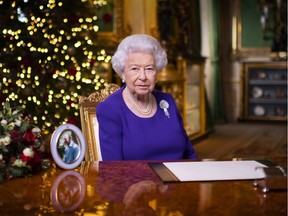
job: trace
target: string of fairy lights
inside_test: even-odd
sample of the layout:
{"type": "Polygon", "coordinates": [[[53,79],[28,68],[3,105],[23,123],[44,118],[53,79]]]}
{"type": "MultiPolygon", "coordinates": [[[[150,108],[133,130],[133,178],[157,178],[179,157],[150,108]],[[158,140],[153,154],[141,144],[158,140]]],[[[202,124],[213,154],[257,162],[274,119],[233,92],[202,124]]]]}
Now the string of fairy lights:
{"type": "MultiPolygon", "coordinates": [[[[5,96],[5,101],[13,101],[18,103],[25,108],[32,103],[36,106],[41,107],[42,114],[33,116],[34,123],[44,122],[43,129],[51,128],[54,120],[48,117],[52,115],[51,110],[53,110],[53,118],[60,120],[63,116],[58,112],[61,108],[69,111],[73,110],[73,115],[78,117],[78,105],[80,93],[85,92],[88,85],[93,86],[95,91],[106,85],[105,79],[98,74],[99,64],[101,61],[101,67],[108,67],[111,57],[104,49],[94,50],[89,47],[96,47],[91,36],[87,32],[96,34],[99,30],[99,26],[96,23],[98,18],[96,13],[90,17],[84,17],[77,15],[75,24],[75,17],[70,18],[63,16],[62,20],[58,20],[56,24],[51,20],[51,16],[62,9],[66,3],[72,2],[65,0],[60,1],[52,0],[40,1],[38,8],[42,16],[38,16],[34,14],[26,14],[16,1],[11,1],[10,6],[11,10],[17,11],[17,13],[11,13],[9,18],[11,23],[21,22],[25,28],[16,28],[13,25],[2,28],[1,37],[6,42],[3,49],[3,53],[13,56],[13,59],[0,60],[0,79],[2,79],[0,85],[1,94],[5,96]],[[43,39],[43,41],[29,39],[40,35],[43,39]],[[76,56],[83,55],[80,59],[76,56]],[[72,28],[67,28],[70,24],[72,28]],[[45,90],[41,92],[40,89],[45,90]]],[[[107,0],[80,0],[84,3],[92,8],[97,6],[97,8],[107,5],[107,0]]],[[[5,1],[0,0],[0,7],[4,5],[5,1]]],[[[69,117],[65,117],[62,121],[67,122],[69,117]]],[[[23,3],[29,4],[29,0],[23,0],[23,3]]]]}

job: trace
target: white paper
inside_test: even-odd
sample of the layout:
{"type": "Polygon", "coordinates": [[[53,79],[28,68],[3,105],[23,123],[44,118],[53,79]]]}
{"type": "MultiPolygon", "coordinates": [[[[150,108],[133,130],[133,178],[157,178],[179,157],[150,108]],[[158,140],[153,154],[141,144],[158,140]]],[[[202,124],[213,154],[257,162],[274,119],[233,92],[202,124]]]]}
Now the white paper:
{"type": "Polygon", "coordinates": [[[263,178],[255,173],[255,167],[266,167],[266,166],[256,161],[203,161],[201,162],[164,162],[163,164],[181,181],[205,181],[228,180],[237,180],[256,179],[263,178]]]}

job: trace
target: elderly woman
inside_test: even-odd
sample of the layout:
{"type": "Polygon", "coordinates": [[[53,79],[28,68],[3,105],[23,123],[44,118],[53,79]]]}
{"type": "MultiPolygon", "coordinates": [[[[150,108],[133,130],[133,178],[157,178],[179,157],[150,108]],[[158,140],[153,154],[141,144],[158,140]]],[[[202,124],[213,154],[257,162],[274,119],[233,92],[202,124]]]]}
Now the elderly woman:
{"type": "Polygon", "coordinates": [[[135,34],[127,37],[120,43],[116,52],[112,58],[112,66],[115,71],[121,78],[125,85],[102,102],[98,104],[96,111],[97,118],[99,125],[98,138],[101,154],[103,160],[164,160],[187,159],[196,159],[197,156],[183,126],[183,121],[172,96],[155,89],[155,85],[157,81],[157,73],[161,71],[167,64],[167,56],[160,44],[155,38],[144,34],[135,34]]]}

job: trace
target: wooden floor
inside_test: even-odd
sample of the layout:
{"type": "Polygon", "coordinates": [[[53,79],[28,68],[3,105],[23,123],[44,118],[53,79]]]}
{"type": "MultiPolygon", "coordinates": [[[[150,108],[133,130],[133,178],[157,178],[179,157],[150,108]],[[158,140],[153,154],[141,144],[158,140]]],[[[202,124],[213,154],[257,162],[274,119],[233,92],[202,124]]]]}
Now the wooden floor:
{"type": "Polygon", "coordinates": [[[219,125],[214,126],[214,130],[207,136],[194,142],[194,148],[198,155],[202,159],[237,158],[258,158],[280,156],[287,156],[287,126],[285,123],[281,124],[271,124],[263,123],[265,124],[255,123],[231,123],[227,124],[219,125]]]}

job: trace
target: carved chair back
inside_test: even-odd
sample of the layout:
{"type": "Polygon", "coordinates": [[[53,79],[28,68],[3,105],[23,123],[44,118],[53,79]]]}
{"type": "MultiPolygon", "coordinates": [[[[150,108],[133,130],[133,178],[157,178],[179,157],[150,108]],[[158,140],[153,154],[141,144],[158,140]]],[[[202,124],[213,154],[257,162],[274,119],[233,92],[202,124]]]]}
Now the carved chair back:
{"type": "Polygon", "coordinates": [[[110,95],[120,88],[119,86],[113,83],[109,83],[105,88],[99,91],[94,92],[87,97],[85,97],[81,96],[79,100],[80,117],[81,123],[82,132],[85,139],[86,144],[85,161],[97,161],[102,160],[101,155],[100,149],[99,142],[97,139],[96,133],[98,132],[98,122],[96,116],[96,108],[99,102],[103,101],[104,100],[110,95]]]}

